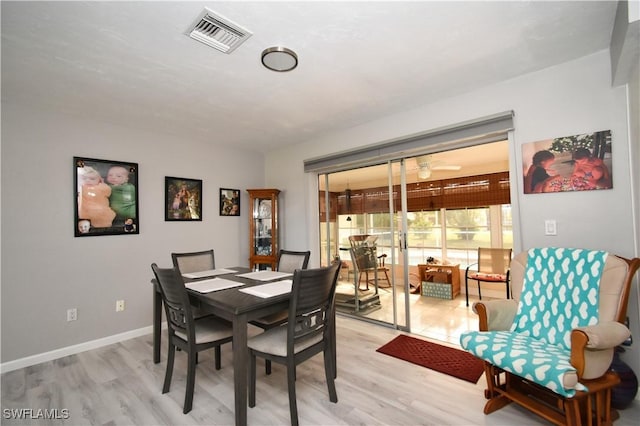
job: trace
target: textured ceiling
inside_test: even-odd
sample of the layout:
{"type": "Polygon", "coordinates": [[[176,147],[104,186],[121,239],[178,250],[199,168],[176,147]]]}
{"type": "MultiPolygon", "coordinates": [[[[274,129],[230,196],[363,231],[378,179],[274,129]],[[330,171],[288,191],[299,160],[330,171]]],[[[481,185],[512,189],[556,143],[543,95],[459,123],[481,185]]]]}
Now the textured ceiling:
{"type": "Polygon", "coordinates": [[[617,2],[542,2],[536,1],[496,2],[146,2],[2,2],[2,102],[34,104],[57,111],[213,143],[222,143],[264,151],[313,138],[325,133],[367,122],[391,114],[580,57],[609,47],[617,2]],[[186,29],[206,6],[250,30],[254,35],[229,56],[185,36],[186,29]],[[280,44],[298,52],[300,66],[288,74],[266,70],[259,61],[263,49],[280,44]]]}

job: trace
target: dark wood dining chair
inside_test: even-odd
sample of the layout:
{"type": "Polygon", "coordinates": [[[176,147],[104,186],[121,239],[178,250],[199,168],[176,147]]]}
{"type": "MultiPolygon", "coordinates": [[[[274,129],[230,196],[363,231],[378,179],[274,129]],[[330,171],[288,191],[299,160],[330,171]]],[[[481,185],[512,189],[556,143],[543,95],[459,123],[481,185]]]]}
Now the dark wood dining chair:
{"type": "Polygon", "coordinates": [[[335,313],[334,306],[335,290],[340,266],[340,262],[334,262],[331,266],[312,269],[294,271],[288,323],[271,329],[249,339],[248,344],[250,357],[249,364],[249,407],[256,406],[256,358],[260,357],[286,366],[291,424],[298,425],[298,419],[295,384],[296,380],[296,366],[317,354],[323,353],[326,378],[330,401],[337,403],[337,394],[334,381],[336,366],[333,354],[335,335],[334,331],[335,313]]]}
{"type": "MultiPolygon", "coordinates": [[[[277,271],[293,273],[297,269],[307,269],[310,256],[310,251],[300,251],[280,250],[278,254],[277,267],[277,271]]],[[[284,310],[249,322],[253,325],[266,330],[282,325],[288,320],[288,310],[284,310]]],[[[265,360],[265,371],[267,375],[271,374],[271,363],[269,360],[265,360]]]]}
{"type": "Polygon", "coordinates": [[[187,380],[183,413],[188,413],[192,408],[194,388],[195,384],[196,354],[201,351],[213,348],[215,349],[215,367],[218,371],[221,367],[221,345],[232,341],[232,328],[230,323],[214,316],[209,316],[197,319],[194,318],[187,291],[179,272],[176,268],[159,268],[154,262],[151,266],[161,292],[167,320],[168,348],[167,364],[162,393],[169,393],[173,371],[176,347],[187,353],[188,361],[187,380]]]}
{"type": "MultiPolygon", "coordinates": [[[[175,268],[179,271],[180,275],[185,274],[211,270],[215,269],[215,262],[214,249],[194,252],[171,253],[172,262],[175,268]]],[[[195,318],[199,318],[212,315],[201,311],[197,306],[192,306],[193,314],[195,318]]],[[[198,361],[198,357],[196,354],[196,364],[198,361]]]]}

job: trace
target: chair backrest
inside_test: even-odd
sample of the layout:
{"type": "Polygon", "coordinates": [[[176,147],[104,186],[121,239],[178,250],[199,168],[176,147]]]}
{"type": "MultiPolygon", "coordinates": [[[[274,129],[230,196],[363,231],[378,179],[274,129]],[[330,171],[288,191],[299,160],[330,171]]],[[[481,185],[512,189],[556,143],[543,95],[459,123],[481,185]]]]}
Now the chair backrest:
{"type": "Polygon", "coordinates": [[[157,282],[160,288],[168,326],[170,335],[179,330],[186,335],[190,341],[194,341],[195,335],[191,306],[185,286],[179,271],[175,268],[159,268],[154,262],[151,266],[157,282]]]}
{"type": "Polygon", "coordinates": [[[278,255],[277,270],[283,272],[288,272],[293,273],[297,269],[307,269],[309,261],[310,255],[310,251],[298,251],[280,250],[278,255]]]}
{"type": "Polygon", "coordinates": [[[512,254],[512,249],[492,248],[478,248],[478,272],[493,274],[506,274],[510,266],[512,254]]]}
{"type": "Polygon", "coordinates": [[[517,311],[510,331],[527,335],[556,346],[563,346],[567,351],[571,349],[571,329],[598,324],[600,320],[599,307],[599,291],[602,274],[608,253],[593,250],[545,247],[528,249],[527,268],[517,311]]]}
{"type": "Polygon", "coordinates": [[[377,250],[376,246],[370,247],[364,245],[360,245],[362,246],[352,247],[350,250],[352,261],[358,271],[373,270],[377,268],[378,264],[377,254],[377,250]]]}
{"type": "MultiPolygon", "coordinates": [[[[610,254],[608,254],[600,280],[599,293],[599,317],[600,321],[616,321],[624,324],[626,317],[626,313],[632,280],[635,273],[639,266],[640,261],[638,259],[628,260],[621,257],[610,254]]],[[[512,296],[514,300],[519,301],[522,291],[528,260],[528,253],[525,251],[515,256],[511,264],[510,273],[511,280],[512,296]]]]}
{"type": "Polygon", "coordinates": [[[214,250],[207,250],[205,251],[182,253],[172,253],[171,255],[174,267],[178,269],[181,274],[205,271],[215,269],[215,265],[214,250]]]}
{"type": "Polygon", "coordinates": [[[330,266],[303,270],[298,269],[294,272],[289,310],[287,347],[288,353],[293,353],[294,345],[299,341],[312,338],[323,333],[323,339],[328,337],[329,328],[335,316],[334,305],[335,290],[341,262],[334,262],[330,266]]]}
{"type": "Polygon", "coordinates": [[[351,235],[348,237],[351,247],[354,248],[362,246],[375,246],[378,236],[374,235],[364,234],[360,234],[356,235],[351,235]]]}

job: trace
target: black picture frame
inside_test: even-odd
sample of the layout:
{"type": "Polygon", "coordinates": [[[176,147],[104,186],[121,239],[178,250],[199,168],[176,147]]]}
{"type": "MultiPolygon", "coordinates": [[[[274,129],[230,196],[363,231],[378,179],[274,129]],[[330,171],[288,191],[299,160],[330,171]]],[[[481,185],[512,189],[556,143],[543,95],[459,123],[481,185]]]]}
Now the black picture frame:
{"type": "Polygon", "coordinates": [[[240,190],[236,189],[220,188],[220,194],[219,198],[220,212],[219,211],[220,216],[240,216],[240,190]]]}
{"type": "Polygon", "coordinates": [[[132,235],[139,234],[140,225],[139,221],[138,184],[139,169],[137,163],[122,161],[117,161],[80,157],[73,157],[74,186],[74,237],[81,237],[111,235],[132,235]]]}
{"type": "Polygon", "coordinates": [[[202,180],[177,177],[165,177],[165,221],[202,221],[202,180]]]}

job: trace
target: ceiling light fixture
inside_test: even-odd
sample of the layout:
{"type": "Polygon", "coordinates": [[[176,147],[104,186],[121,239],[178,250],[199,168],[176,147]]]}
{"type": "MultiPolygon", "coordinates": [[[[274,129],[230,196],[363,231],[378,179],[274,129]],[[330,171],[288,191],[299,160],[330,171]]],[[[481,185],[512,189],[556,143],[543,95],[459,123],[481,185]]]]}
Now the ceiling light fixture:
{"type": "Polygon", "coordinates": [[[265,49],[262,53],[261,58],[262,64],[269,69],[278,72],[285,72],[290,71],[296,68],[298,64],[298,58],[296,53],[288,48],[277,46],[265,49]]]}
{"type": "Polygon", "coordinates": [[[427,166],[421,166],[419,169],[418,173],[418,177],[421,179],[428,179],[431,175],[431,171],[429,167],[427,166]]]}

